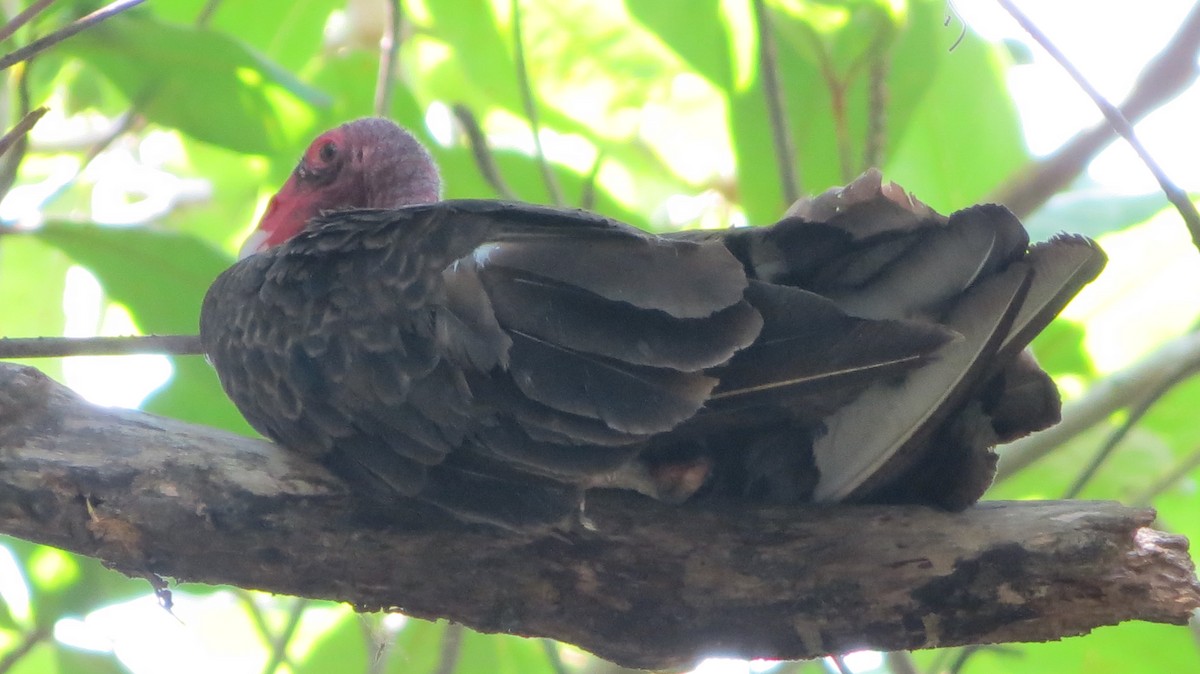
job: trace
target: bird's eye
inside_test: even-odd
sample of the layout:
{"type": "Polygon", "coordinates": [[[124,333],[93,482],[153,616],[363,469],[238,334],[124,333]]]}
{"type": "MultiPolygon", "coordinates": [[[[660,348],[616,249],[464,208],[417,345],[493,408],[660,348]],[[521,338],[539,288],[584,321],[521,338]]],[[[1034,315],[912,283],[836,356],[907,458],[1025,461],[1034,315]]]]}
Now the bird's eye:
{"type": "Polygon", "coordinates": [[[336,157],[338,149],[336,144],[332,141],[327,141],[318,149],[318,156],[321,161],[326,162],[330,162],[336,157]]]}

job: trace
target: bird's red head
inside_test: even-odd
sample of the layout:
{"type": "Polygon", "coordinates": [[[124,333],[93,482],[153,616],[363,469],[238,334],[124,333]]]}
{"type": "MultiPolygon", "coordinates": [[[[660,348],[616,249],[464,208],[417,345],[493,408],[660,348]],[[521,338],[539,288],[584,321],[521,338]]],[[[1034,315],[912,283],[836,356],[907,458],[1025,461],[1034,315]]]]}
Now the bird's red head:
{"type": "Polygon", "coordinates": [[[391,121],[378,118],[366,118],[344,124],[320,135],[308,148],[286,183],[271,200],[257,228],[242,246],[241,257],[265,250],[288,240],[301,231],[310,219],[322,212],[356,208],[391,208],[439,201],[440,181],[437,168],[429,154],[412,135],[391,121]]]}

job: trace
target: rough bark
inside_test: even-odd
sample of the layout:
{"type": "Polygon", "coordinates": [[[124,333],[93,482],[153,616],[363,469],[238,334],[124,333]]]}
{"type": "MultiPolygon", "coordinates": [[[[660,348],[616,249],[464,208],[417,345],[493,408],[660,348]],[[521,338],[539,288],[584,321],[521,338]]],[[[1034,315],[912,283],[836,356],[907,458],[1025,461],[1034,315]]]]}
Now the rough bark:
{"type": "Polygon", "coordinates": [[[92,407],[31,368],[0,364],[0,532],[102,558],[121,571],[347,601],[364,608],[397,608],[414,616],[448,618],[481,630],[551,637],[574,643],[625,666],[676,668],[708,655],[798,659],[858,648],[893,649],[1055,639],[1130,619],[1182,624],[1200,604],[1200,588],[1183,538],[1149,529],[1154,512],[1106,502],[987,503],[957,515],[916,507],[754,508],[725,504],[672,507],[620,492],[590,497],[581,523],[573,529],[530,538],[405,515],[389,524],[365,515],[338,481],[321,468],[267,443],[145,414],[92,407]]]}

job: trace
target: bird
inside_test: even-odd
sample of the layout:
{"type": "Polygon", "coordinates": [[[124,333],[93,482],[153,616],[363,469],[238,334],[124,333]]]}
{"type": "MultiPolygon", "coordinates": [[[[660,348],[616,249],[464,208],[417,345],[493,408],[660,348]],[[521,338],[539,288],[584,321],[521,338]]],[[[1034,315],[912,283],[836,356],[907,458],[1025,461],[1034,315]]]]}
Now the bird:
{"type": "Polygon", "coordinates": [[[441,173],[429,153],[411,133],[386,118],[363,118],[333,128],[314,139],[244,245],[241,258],[213,282],[202,304],[201,343],[227,394],[253,428],[280,446],[326,464],[365,504],[520,532],[557,529],[577,522],[593,489],[624,489],[670,503],[916,503],[958,511],[976,502],[991,483],[997,462],[993,447],[1057,423],[1062,405],[1056,386],[1025,347],[1106,263],[1102,249],[1084,236],[1063,234],[1033,245],[1020,221],[1003,206],[983,203],[942,216],[873,169],[849,184],[794,203],[774,225],[653,234],[589,211],[507,201],[441,198],[441,173]]]}

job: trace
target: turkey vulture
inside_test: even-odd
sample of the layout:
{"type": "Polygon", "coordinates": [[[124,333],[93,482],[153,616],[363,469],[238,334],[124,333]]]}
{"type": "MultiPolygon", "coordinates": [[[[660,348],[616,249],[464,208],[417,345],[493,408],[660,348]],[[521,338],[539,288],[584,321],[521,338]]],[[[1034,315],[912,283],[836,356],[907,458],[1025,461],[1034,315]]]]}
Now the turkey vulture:
{"type": "Polygon", "coordinates": [[[1085,237],[1065,235],[1031,246],[1021,223],[1004,207],[982,204],[942,217],[872,170],[848,186],[797,203],[773,226],[654,235],[586,211],[486,200],[440,200],[439,173],[428,153],[405,131],[386,119],[359,119],[315,139],[268,208],[240,261],[218,277],[205,298],[201,319],[202,343],[228,394],[254,428],[286,448],[323,460],[369,502],[399,509],[435,507],[462,519],[521,531],[565,524],[579,509],[588,488],[628,488],[662,500],[717,498],[777,502],[832,501],[934,504],[955,510],[974,503],[991,482],[995,461],[991,447],[1056,423],[1060,406],[1057,389],[1024,347],[1104,265],[1103,253],[1085,237]]]}

